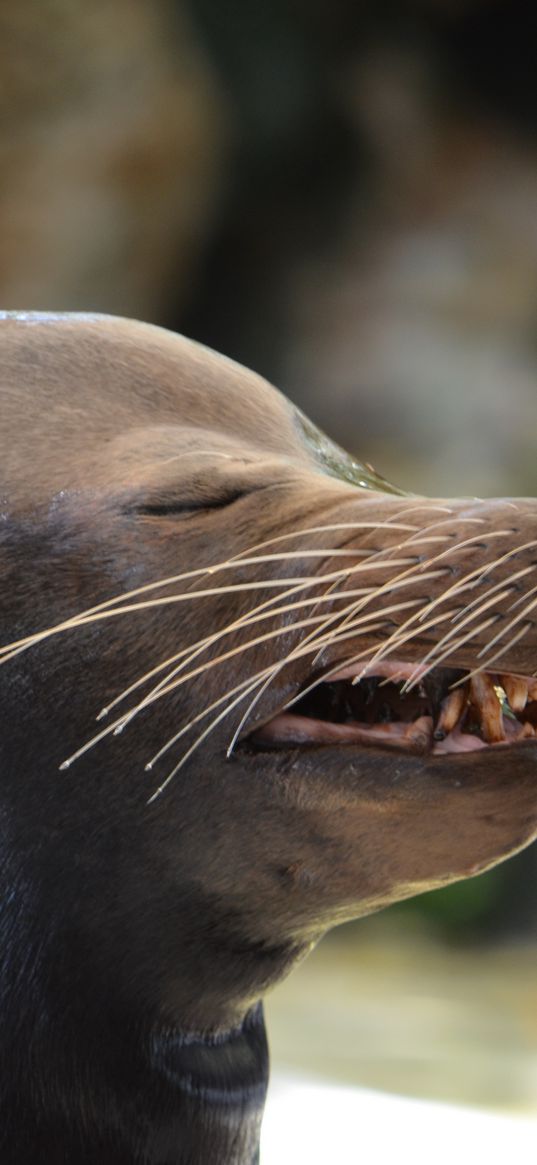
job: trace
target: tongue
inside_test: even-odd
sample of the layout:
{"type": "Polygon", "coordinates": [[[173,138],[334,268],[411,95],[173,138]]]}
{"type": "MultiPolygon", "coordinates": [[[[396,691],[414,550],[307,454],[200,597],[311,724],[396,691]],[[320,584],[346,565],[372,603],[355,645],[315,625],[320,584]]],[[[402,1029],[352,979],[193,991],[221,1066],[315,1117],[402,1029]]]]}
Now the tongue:
{"type": "Polygon", "coordinates": [[[433,753],[438,754],[469,752],[483,749],[487,747],[486,743],[479,738],[473,735],[464,733],[457,727],[447,735],[443,741],[435,742],[433,753]]]}

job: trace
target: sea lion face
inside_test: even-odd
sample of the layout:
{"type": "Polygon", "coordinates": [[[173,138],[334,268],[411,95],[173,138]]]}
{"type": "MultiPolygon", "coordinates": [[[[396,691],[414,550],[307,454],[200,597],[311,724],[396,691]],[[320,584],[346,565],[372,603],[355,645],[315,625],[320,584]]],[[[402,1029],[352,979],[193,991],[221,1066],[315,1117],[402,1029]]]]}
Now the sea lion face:
{"type": "Polygon", "coordinates": [[[222,357],[160,329],[107,317],[7,315],[0,322],[3,410],[1,643],[3,807],[13,879],[31,886],[29,913],[48,910],[50,942],[66,935],[69,948],[104,981],[111,973],[122,998],[172,1017],[180,1009],[194,1026],[226,1023],[332,924],[486,868],[529,842],[537,834],[537,689],[530,678],[536,666],[535,589],[537,507],[534,501],[441,501],[403,495],[337,448],[267,383],[222,357]]]}

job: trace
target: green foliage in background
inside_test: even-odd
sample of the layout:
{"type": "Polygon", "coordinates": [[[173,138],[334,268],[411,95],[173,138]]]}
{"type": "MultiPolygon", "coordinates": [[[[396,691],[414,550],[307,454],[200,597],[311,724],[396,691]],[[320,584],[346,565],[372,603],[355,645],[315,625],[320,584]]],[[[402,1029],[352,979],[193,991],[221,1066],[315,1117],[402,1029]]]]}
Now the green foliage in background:
{"type": "Polygon", "coordinates": [[[436,891],[432,891],[400,906],[401,911],[417,914],[443,932],[444,936],[449,938],[466,937],[472,933],[481,934],[483,928],[488,928],[494,914],[496,902],[503,897],[503,872],[501,867],[497,867],[487,873],[456,883],[436,891]]]}

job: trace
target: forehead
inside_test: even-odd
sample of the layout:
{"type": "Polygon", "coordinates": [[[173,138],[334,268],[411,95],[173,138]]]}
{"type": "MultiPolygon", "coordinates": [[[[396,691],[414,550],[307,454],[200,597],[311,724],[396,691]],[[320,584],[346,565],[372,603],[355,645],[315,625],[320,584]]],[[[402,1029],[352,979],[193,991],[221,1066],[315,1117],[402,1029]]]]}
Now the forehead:
{"type": "Polygon", "coordinates": [[[75,436],[78,425],[85,423],[87,438],[95,431],[106,436],[129,424],[164,424],[176,421],[194,426],[213,426],[222,431],[259,442],[297,443],[293,410],[284,396],[256,374],[194,342],[154,326],[104,316],[23,314],[7,313],[0,317],[0,373],[6,416],[24,420],[25,429],[31,429],[30,403],[38,407],[36,421],[40,433],[57,425],[75,436]]]}
{"type": "Polygon", "coordinates": [[[50,488],[65,488],[75,484],[88,457],[93,466],[115,442],[143,444],[145,433],[152,455],[169,455],[170,449],[233,446],[310,463],[311,457],[303,438],[298,414],[285,397],[256,374],[194,342],[151,325],[99,316],[7,313],[0,317],[0,378],[3,460],[2,476],[5,483],[21,481],[21,451],[28,472],[50,482],[50,488]]]}
{"type": "Polygon", "coordinates": [[[289,465],[313,468],[362,488],[398,492],[371,469],[345,454],[264,379],[231,360],[181,336],[148,324],[98,314],[0,313],[0,431],[2,451],[0,482],[8,499],[33,502],[63,490],[99,486],[115,479],[123,461],[135,466],[137,458],[154,462],[182,454],[183,450],[210,455],[211,451],[258,457],[281,458],[289,465]]]}

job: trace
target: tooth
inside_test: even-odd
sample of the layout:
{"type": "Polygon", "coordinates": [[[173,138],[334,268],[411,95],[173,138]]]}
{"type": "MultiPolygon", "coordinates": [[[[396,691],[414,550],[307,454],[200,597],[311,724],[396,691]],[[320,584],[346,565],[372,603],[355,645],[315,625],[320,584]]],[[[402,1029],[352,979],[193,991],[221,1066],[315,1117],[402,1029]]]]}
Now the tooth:
{"type": "Polygon", "coordinates": [[[535,729],[532,724],[526,721],[523,726],[522,732],[521,734],[522,738],[532,737],[536,736],[535,729]]]}
{"type": "Polygon", "coordinates": [[[530,700],[537,700],[537,679],[528,679],[528,695],[530,700]]]}
{"type": "Polygon", "coordinates": [[[481,718],[481,729],[483,737],[487,743],[497,743],[505,740],[501,706],[495,691],[492,678],[484,673],[472,676],[470,683],[470,697],[481,718]]]}
{"type": "Polygon", "coordinates": [[[468,692],[468,685],[466,684],[453,689],[441,703],[441,709],[439,718],[435,729],[435,733],[449,734],[456,726],[461,718],[467,702],[468,692]]]}
{"type": "Polygon", "coordinates": [[[404,734],[405,742],[413,746],[416,751],[423,752],[428,752],[432,749],[433,741],[433,721],[431,716],[422,716],[409,724],[404,734]]]}
{"type": "Polygon", "coordinates": [[[513,712],[517,713],[523,711],[526,705],[528,698],[528,681],[524,679],[507,674],[500,674],[499,681],[505,692],[510,706],[513,712]]]}

